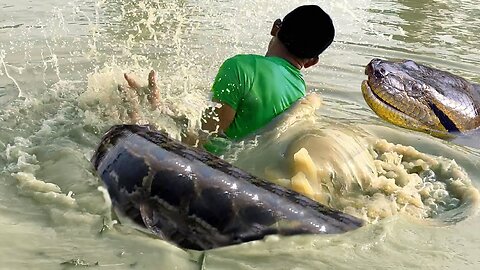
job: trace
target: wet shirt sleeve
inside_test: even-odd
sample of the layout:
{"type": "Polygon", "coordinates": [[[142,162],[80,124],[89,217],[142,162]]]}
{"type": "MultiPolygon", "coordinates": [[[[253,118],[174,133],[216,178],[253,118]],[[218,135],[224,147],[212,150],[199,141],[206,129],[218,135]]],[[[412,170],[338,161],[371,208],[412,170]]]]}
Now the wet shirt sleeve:
{"type": "Polygon", "coordinates": [[[245,84],[242,80],[243,77],[240,63],[234,58],[230,58],[225,61],[220,68],[213,84],[212,89],[213,94],[212,97],[215,100],[219,101],[228,105],[235,110],[237,110],[240,102],[244,96],[244,88],[245,84]]]}

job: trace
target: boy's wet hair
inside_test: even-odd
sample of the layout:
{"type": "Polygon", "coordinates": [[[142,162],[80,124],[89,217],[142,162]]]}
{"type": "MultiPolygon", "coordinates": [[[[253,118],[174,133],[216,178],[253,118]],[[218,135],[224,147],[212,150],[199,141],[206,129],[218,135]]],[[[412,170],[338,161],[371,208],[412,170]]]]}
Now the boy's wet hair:
{"type": "Polygon", "coordinates": [[[311,58],[319,56],[333,41],[335,33],[334,25],[329,15],[322,10],[318,5],[304,5],[295,9],[286,15],[283,20],[278,34],[278,38],[286,47],[290,53],[299,58],[311,58]]]}

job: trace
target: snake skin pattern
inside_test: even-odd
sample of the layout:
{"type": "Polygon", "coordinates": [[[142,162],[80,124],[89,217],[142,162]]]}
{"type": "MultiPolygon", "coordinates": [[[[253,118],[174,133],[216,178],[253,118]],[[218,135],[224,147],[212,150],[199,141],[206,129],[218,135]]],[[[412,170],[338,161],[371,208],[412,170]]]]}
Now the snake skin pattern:
{"type": "Polygon", "coordinates": [[[463,78],[454,74],[417,63],[411,60],[405,60],[396,62],[379,59],[373,59],[366,67],[365,72],[369,79],[362,82],[362,92],[367,103],[377,115],[396,125],[433,134],[439,133],[440,138],[442,133],[463,133],[480,128],[480,85],[470,82],[463,78]]]}
{"type": "Polygon", "coordinates": [[[116,212],[129,218],[161,238],[183,248],[203,250],[260,239],[271,234],[287,235],[306,234],[341,233],[355,229],[365,224],[362,220],[329,208],[297,193],[258,178],[237,168],[212,154],[187,146],[148,126],[128,125],[118,125],[112,127],[104,136],[92,159],[94,167],[107,188],[116,212]]]}

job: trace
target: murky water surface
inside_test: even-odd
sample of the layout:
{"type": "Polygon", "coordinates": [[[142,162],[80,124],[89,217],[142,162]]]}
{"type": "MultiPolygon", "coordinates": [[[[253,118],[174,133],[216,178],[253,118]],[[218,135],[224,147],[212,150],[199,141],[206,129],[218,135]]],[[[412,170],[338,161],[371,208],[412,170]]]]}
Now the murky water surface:
{"type": "MultiPolygon", "coordinates": [[[[474,203],[467,204],[455,222],[435,222],[394,211],[363,228],[343,235],[321,236],[270,237],[265,240],[201,253],[185,251],[124,226],[113,225],[109,199],[91,168],[89,160],[103,132],[110,126],[125,121],[125,109],[116,90],[116,84],[123,83],[122,72],[133,72],[144,81],[150,68],[158,70],[164,103],[188,115],[193,122],[197,120],[202,107],[207,105],[209,89],[217,69],[223,60],[238,53],[265,53],[272,22],[304,1],[254,1],[159,1],[94,0],[76,1],[47,0],[43,1],[3,0],[0,4],[0,197],[0,269],[68,269],[75,266],[88,266],[109,269],[352,269],[387,269],[479,269],[480,246],[479,218],[474,203]]],[[[316,1],[333,17],[337,31],[336,42],[321,56],[319,65],[305,72],[309,91],[318,92],[323,98],[323,105],[317,110],[315,122],[327,139],[337,140],[346,134],[375,136],[397,144],[414,147],[418,152],[443,157],[466,173],[475,187],[480,186],[480,151],[395,127],[382,121],[368,107],[361,96],[360,83],[365,78],[364,67],[372,58],[410,59],[455,73],[475,82],[480,82],[480,12],[477,1],[427,0],[371,0],[345,1],[316,1]],[[336,133],[339,127],[349,130],[341,136],[336,133]]],[[[267,173],[254,162],[272,143],[266,136],[252,147],[248,145],[229,159],[258,174],[267,173]],[[246,152],[253,158],[249,164],[246,152]]],[[[175,137],[179,131],[171,119],[158,111],[151,111],[145,106],[140,119],[166,128],[175,137]]],[[[313,126],[292,125],[294,131],[286,131],[285,137],[313,126]]],[[[362,155],[355,158],[355,164],[371,164],[362,155]]],[[[354,145],[347,141],[344,147],[355,150],[354,145]]],[[[477,136],[466,139],[476,143],[477,136]]],[[[379,153],[387,146],[377,146],[379,153]]],[[[278,146],[269,151],[280,151],[278,146]]]]}

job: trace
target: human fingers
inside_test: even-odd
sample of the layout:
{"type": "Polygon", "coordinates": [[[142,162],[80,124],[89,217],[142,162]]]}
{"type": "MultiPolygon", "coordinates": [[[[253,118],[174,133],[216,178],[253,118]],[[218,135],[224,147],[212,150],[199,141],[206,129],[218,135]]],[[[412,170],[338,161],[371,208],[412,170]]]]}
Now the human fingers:
{"type": "Polygon", "coordinates": [[[157,79],[157,73],[153,70],[151,70],[148,76],[148,86],[151,92],[157,89],[157,83],[156,85],[157,79]]]}
{"type": "Polygon", "coordinates": [[[160,104],[160,94],[159,90],[157,86],[157,73],[153,70],[151,70],[148,76],[148,84],[147,99],[149,102],[151,106],[152,110],[154,110],[158,108],[160,104]]]}
{"type": "Polygon", "coordinates": [[[122,85],[118,85],[117,89],[119,90],[121,101],[125,104],[126,108],[126,113],[128,117],[127,121],[130,123],[137,123],[140,119],[139,111],[140,112],[138,101],[132,92],[126,87],[122,85]]]}
{"type": "Polygon", "coordinates": [[[140,84],[139,84],[132,78],[131,78],[128,74],[124,73],[124,77],[127,82],[129,86],[130,87],[137,90],[138,89],[141,87],[140,84]]]}

